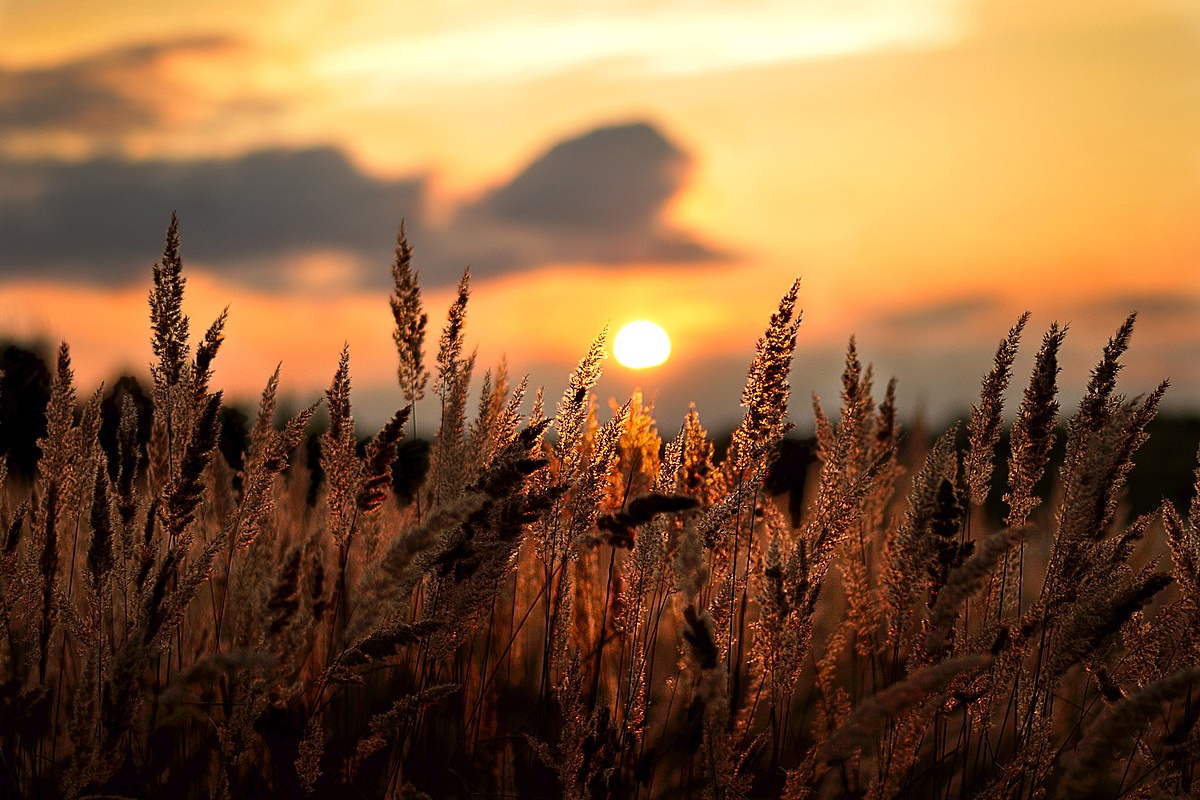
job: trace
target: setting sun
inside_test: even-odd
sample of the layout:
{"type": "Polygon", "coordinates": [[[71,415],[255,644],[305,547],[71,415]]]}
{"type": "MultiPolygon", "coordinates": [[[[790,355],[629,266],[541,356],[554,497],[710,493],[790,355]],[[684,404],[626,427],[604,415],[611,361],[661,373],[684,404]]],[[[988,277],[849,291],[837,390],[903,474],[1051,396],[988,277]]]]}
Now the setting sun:
{"type": "Polygon", "coordinates": [[[657,366],[666,361],[671,351],[670,339],[662,327],[653,322],[645,320],[638,320],[627,324],[618,331],[613,344],[614,354],[619,364],[632,369],[639,369],[657,366]]]}

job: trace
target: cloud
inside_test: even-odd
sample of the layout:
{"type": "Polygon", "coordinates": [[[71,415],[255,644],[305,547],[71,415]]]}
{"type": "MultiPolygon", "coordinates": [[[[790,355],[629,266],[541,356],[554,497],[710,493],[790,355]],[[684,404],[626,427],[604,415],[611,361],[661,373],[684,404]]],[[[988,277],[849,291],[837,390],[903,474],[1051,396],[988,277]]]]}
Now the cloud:
{"type": "Polygon", "coordinates": [[[319,60],[319,69],[326,75],[361,85],[403,87],[433,85],[437,90],[448,85],[533,79],[558,73],[600,68],[616,74],[692,76],[789,61],[831,58],[886,48],[936,46],[956,36],[961,23],[955,4],[937,0],[898,3],[888,0],[795,3],[784,0],[760,0],[749,7],[736,3],[707,3],[700,9],[689,3],[633,4],[622,10],[619,4],[602,4],[590,12],[575,4],[547,5],[531,15],[512,8],[499,15],[475,15],[474,20],[454,19],[439,30],[393,32],[385,26],[380,37],[328,52],[319,60]]]}
{"type": "Polygon", "coordinates": [[[1090,305],[1085,311],[1108,317],[1127,314],[1136,310],[1143,319],[1149,316],[1161,319],[1189,318],[1193,320],[1200,319],[1200,296],[1183,292],[1123,292],[1090,305]]]}
{"type": "Polygon", "coordinates": [[[688,157],[647,124],[601,129],[555,146],[509,182],[460,212],[448,226],[433,228],[425,214],[427,188],[423,178],[387,179],[363,173],[339,148],[321,147],[299,150],[270,149],[227,158],[138,161],[113,156],[73,162],[55,160],[19,161],[0,159],[0,275],[38,274],[113,284],[139,280],[161,248],[162,232],[171,210],[179,211],[185,257],[243,282],[270,288],[299,284],[316,275],[351,285],[386,285],[397,223],[406,217],[424,283],[431,286],[453,282],[468,262],[477,274],[509,272],[557,263],[697,262],[715,258],[717,253],[662,222],[663,209],[682,186],[688,157]]]}
{"type": "Polygon", "coordinates": [[[460,213],[451,230],[456,239],[489,242],[489,269],[509,270],[546,262],[584,262],[614,264],[634,262],[696,262],[720,258],[720,253],[666,224],[663,218],[668,202],[684,187],[691,159],[649,123],[639,122],[596,129],[553,146],[515,177],[460,213]]]}
{"type": "Polygon", "coordinates": [[[90,138],[116,135],[159,126],[170,116],[171,108],[189,91],[169,74],[169,67],[179,58],[223,56],[238,48],[237,42],[226,37],[204,36],[157,43],[132,45],[52,66],[20,69],[0,69],[0,133],[76,133],[90,138]]]}
{"type": "Polygon", "coordinates": [[[962,325],[994,311],[1000,306],[999,299],[985,294],[977,294],[896,310],[881,317],[878,321],[883,327],[918,332],[955,325],[962,325]]]}
{"type": "Polygon", "coordinates": [[[115,283],[139,279],[161,248],[162,233],[172,209],[180,214],[185,258],[226,270],[233,277],[264,285],[283,283],[277,272],[281,260],[311,251],[345,251],[377,262],[385,275],[395,229],[402,216],[411,216],[418,234],[425,189],[421,179],[385,180],[364,175],[338,150],[329,147],[300,150],[265,150],[227,159],[135,162],[112,157],[75,163],[46,161],[0,164],[0,274],[39,274],[115,283]]]}

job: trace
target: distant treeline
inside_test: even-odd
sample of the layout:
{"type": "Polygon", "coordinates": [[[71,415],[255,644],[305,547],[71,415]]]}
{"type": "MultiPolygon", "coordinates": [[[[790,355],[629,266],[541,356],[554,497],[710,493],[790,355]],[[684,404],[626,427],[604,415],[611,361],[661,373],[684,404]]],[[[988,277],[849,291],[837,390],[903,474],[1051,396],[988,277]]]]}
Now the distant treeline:
{"type": "MultiPolygon", "coordinates": [[[[45,408],[49,399],[50,373],[47,358],[41,347],[14,343],[0,343],[0,448],[13,475],[32,476],[40,453],[36,442],[46,434],[45,408]]],[[[1166,499],[1178,507],[1187,507],[1195,480],[1195,466],[1200,444],[1200,413],[1161,412],[1147,427],[1149,438],[1141,447],[1128,483],[1126,499],[1131,516],[1152,512],[1166,499]]],[[[150,437],[151,399],[137,378],[127,374],[108,384],[103,395],[100,441],[110,456],[110,469],[115,472],[116,433],[123,396],[129,395],[139,412],[139,440],[144,449],[150,437]]],[[[796,512],[803,506],[803,475],[816,460],[814,439],[789,436],[783,440],[767,483],[768,490],[793,492],[789,504],[796,512]]],[[[399,446],[393,470],[393,488],[401,498],[411,498],[422,481],[429,463],[429,442],[409,439],[399,446]]],[[[235,470],[241,470],[251,420],[248,413],[232,405],[221,408],[220,452],[235,470]]],[[[309,497],[315,497],[322,478],[316,442],[324,427],[317,421],[306,438],[306,465],[314,476],[309,497]]],[[[1002,499],[1008,479],[1008,463],[999,458],[993,475],[988,510],[998,517],[1002,514],[1002,499]]],[[[1049,497],[1064,454],[1065,430],[1060,427],[1045,477],[1039,488],[1043,500],[1049,497]]],[[[923,435],[924,426],[919,424],[901,446],[925,449],[933,442],[932,434],[923,435]]],[[[714,436],[717,454],[723,453],[731,434],[714,436]]],[[[966,451],[968,435],[965,427],[959,427],[959,451],[966,451]]],[[[1003,430],[999,445],[1001,453],[1009,449],[1008,429],[1003,430]]]]}

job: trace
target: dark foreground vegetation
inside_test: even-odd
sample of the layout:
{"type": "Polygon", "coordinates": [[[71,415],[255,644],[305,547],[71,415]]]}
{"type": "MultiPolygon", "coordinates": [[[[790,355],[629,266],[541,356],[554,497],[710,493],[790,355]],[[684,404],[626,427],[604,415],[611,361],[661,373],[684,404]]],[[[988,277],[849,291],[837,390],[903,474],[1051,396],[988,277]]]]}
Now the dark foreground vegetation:
{"type": "MultiPolygon", "coordinates": [[[[467,398],[475,359],[463,354],[468,288],[465,275],[437,346],[436,375],[423,370],[426,318],[403,232],[393,268],[399,386],[408,405],[364,445],[356,441],[346,352],[324,400],[327,423],[310,455],[303,445],[317,407],[276,420],[276,375],[269,379],[253,421],[240,419],[208,384],[225,317],[191,346],[175,223],[150,293],[152,385],[77,398],[65,343],[52,370],[17,393],[7,372],[0,431],[11,468],[0,482],[0,797],[438,797],[1136,798],[1193,797],[1200,744],[1200,508],[1192,481],[1155,490],[1152,465],[1137,494],[1125,492],[1135,456],[1147,441],[1165,384],[1132,401],[1116,393],[1116,376],[1134,324],[1127,319],[1105,348],[1077,411],[1060,421],[1057,355],[1066,331],[1053,324],[1044,335],[1013,426],[1002,431],[1002,401],[1027,315],[1002,340],[969,421],[928,443],[899,429],[890,383],[879,396],[851,341],[836,414],[813,402],[817,435],[809,457],[786,437],[790,363],[799,323],[796,285],[783,298],[758,344],[743,394],[744,416],[720,458],[694,411],[664,440],[638,394],[602,421],[592,394],[605,346],[598,336],[554,405],[497,370],[485,375],[477,404],[467,398]],[[404,435],[411,407],[429,389],[441,399],[437,434],[426,451],[404,435]],[[36,435],[12,423],[45,390],[36,435]]],[[[1155,460],[1179,457],[1170,441],[1156,452],[1155,460]]]]}

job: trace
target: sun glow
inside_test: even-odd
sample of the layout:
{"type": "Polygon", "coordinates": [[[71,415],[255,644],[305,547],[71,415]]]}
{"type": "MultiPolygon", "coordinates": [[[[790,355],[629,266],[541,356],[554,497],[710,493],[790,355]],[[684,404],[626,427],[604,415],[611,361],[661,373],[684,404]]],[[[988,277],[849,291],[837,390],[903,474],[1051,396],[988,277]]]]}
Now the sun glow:
{"type": "Polygon", "coordinates": [[[657,366],[666,361],[671,351],[670,339],[664,330],[656,323],[645,320],[638,320],[627,324],[621,328],[614,339],[613,348],[615,357],[620,364],[630,369],[639,369],[657,366]]]}

